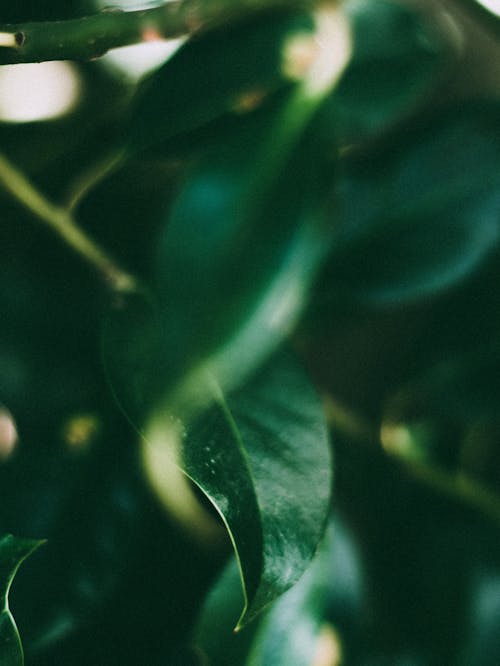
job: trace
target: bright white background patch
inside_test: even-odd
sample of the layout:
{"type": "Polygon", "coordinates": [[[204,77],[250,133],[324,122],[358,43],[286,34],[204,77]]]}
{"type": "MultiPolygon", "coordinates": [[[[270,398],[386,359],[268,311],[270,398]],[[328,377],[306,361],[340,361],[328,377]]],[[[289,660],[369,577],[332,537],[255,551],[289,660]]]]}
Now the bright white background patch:
{"type": "Polygon", "coordinates": [[[478,3],[482,5],[494,14],[500,17],[500,0],[476,0],[478,3]]]}
{"type": "Polygon", "coordinates": [[[182,38],[178,39],[165,41],[155,41],[143,43],[115,49],[109,52],[102,58],[102,62],[109,65],[114,69],[133,81],[138,80],[150,71],[158,67],[172,55],[185,40],[182,38]]]}
{"type": "MultiPolygon", "coordinates": [[[[101,61],[131,81],[136,82],[146,74],[163,64],[179,47],[186,39],[180,38],[175,40],[151,41],[114,49],[102,57],[101,61]]],[[[130,11],[152,8],[165,3],[160,0],[154,2],[146,0],[116,0],[111,3],[107,0],[96,0],[96,10],[102,10],[112,4],[114,8],[130,11]]]]}
{"type": "Polygon", "coordinates": [[[66,62],[52,61],[41,63],[27,64],[5,65],[0,68],[0,120],[11,122],[30,122],[50,119],[58,117],[70,111],[74,106],[78,99],[80,91],[80,76],[73,64],[66,62]]]}

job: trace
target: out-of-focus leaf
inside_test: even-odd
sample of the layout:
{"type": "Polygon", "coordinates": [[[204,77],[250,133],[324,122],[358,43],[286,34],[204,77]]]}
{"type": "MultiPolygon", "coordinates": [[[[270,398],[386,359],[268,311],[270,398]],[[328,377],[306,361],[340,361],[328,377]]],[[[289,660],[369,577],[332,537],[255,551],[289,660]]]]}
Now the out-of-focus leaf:
{"type": "Polygon", "coordinates": [[[0,661],[3,666],[22,666],[24,659],[22,645],[14,619],[9,609],[8,596],[13,579],[20,565],[42,542],[40,541],[16,538],[10,535],[0,537],[0,661]]]}
{"type": "Polygon", "coordinates": [[[463,426],[474,421],[487,421],[500,423],[500,415],[498,409],[500,398],[500,351],[489,347],[464,354],[458,358],[454,357],[441,361],[401,390],[398,396],[393,399],[393,409],[406,409],[416,414],[425,413],[443,421],[452,421],[463,426]]]}
{"type": "Polygon", "coordinates": [[[332,468],[326,425],[319,400],[302,371],[285,356],[275,359],[250,382],[234,394],[226,398],[221,393],[215,396],[216,404],[180,433],[168,412],[157,409],[145,432],[145,461],[151,479],[168,506],[177,503],[184,511],[190,490],[186,485],[184,491],[171,483],[172,475],[166,476],[166,469],[173,459],[201,489],[213,504],[227,527],[237,555],[245,594],[245,607],[239,623],[247,622],[295,582],[307,567],[322,535],[329,507],[332,468]]]}
{"type": "Polygon", "coordinates": [[[380,155],[363,159],[351,165],[339,186],[341,224],[337,241],[325,278],[326,289],[333,300],[350,298],[376,304],[390,304],[421,299],[449,288],[471,274],[492,251],[498,249],[500,216],[500,173],[499,108],[494,105],[490,109],[466,108],[446,113],[425,123],[410,135],[400,135],[392,148],[380,155]]]}
{"type": "Polygon", "coordinates": [[[289,145],[273,146],[273,134],[281,115],[277,112],[260,114],[248,121],[247,127],[207,154],[190,175],[172,208],[158,250],[158,290],[161,296],[160,317],[165,358],[164,376],[177,379],[209,360],[210,368],[224,387],[247,375],[287,334],[304,305],[308,288],[324,258],[331,239],[331,231],[326,223],[324,196],[331,186],[333,163],[322,155],[323,148],[313,130],[300,143],[291,160],[285,158],[289,145]],[[282,174],[276,174],[274,162],[283,166],[282,174]]]}
{"type": "Polygon", "coordinates": [[[475,572],[471,597],[471,601],[468,611],[468,625],[465,631],[465,639],[462,646],[458,663],[462,666],[496,666],[500,649],[500,638],[499,634],[500,622],[500,580],[498,567],[483,566],[480,571],[475,572]]]}
{"type": "Polygon", "coordinates": [[[231,112],[243,113],[260,103],[264,97],[293,80],[286,66],[286,46],[289,41],[301,36],[310,37],[315,29],[312,14],[282,11],[259,16],[229,29],[212,31],[188,42],[163,66],[144,82],[131,111],[130,121],[125,136],[128,151],[137,152],[182,133],[195,129],[231,112]]]}
{"type": "Polygon", "coordinates": [[[401,3],[384,0],[348,0],[345,4],[345,10],[352,23],[354,46],[353,57],[335,93],[333,110],[336,115],[342,141],[346,143],[356,143],[386,129],[396,121],[409,114],[423,97],[435,88],[451,49],[431,20],[401,3]]]}
{"type": "Polygon", "coordinates": [[[203,379],[208,369],[224,390],[238,384],[269,356],[290,330],[304,306],[308,291],[328,250],[333,232],[326,216],[336,156],[336,144],[329,124],[324,122],[322,102],[338,78],[348,58],[350,46],[345,19],[336,9],[318,13],[316,31],[305,44],[302,37],[295,45],[303,62],[305,52],[310,61],[295,86],[274,97],[267,104],[233,124],[222,137],[212,142],[186,175],[185,182],[165,215],[157,245],[156,304],[138,305],[143,323],[132,332],[126,322],[135,318],[134,305],[112,315],[105,337],[105,352],[111,381],[122,405],[154,404],[160,395],[163,402],[170,400],[173,412],[207,397],[203,379]],[[333,43],[340,49],[334,58],[329,50],[333,43]],[[143,358],[143,380],[137,379],[143,358]]]}

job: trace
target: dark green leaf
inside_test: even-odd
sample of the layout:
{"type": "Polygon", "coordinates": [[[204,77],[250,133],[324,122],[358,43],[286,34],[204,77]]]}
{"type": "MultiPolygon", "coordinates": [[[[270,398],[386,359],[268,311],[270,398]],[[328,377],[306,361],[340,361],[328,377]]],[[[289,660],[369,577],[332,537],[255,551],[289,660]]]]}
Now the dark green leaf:
{"type": "Polygon", "coordinates": [[[33,540],[21,539],[8,535],[0,537],[0,661],[3,666],[22,666],[24,658],[20,637],[13,617],[9,609],[8,596],[13,579],[20,565],[42,542],[33,540]]]}
{"type": "Polygon", "coordinates": [[[158,291],[161,297],[162,354],[165,365],[164,375],[178,381],[182,376],[194,372],[191,384],[196,383],[198,369],[207,363],[223,387],[236,384],[265,358],[290,330],[303,306],[308,289],[329,247],[331,230],[326,223],[324,198],[331,186],[333,164],[320,135],[311,127],[294,150],[297,138],[293,127],[278,128],[289,107],[280,100],[278,104],[249,119],[222,146],[218,145],[199,162],[191,173],[165,221],[165,231],[160,241],[158,255],[158,291]]]}
{"type": "Polygon", "coordinates": [[[221,666],[265,666],[269,664],[276,666],[310,666],[318,647],[319,634],[326,621],[327,608],[334,584],[332,580],[332,561],[333,533],[331,527],[327,532],[318,552],[308,569],[294,587],[272,604],[260,619],[236,634],[233,630],[234,624],[243,600],[236,559],[231,560],[213,587],[205,602],[197,624],[194,639],[195,645],[209,658],[209,663],[221,666]]]}
{"type": "Polygon", "coordinates": [[[332,528],[326,533],[326,538],[312,565],[292,590],[277,601],[263,620],[246,666],[265,666],[269,664],[276,666],[309,666],[313,663],[318,650],[320,634],[325,624],[325,619],[332,583],[332,552],[334,535],[332,528]]]}
{"type": "Polygon", "coordinates": [[[174,487],[170,476],[168,485],[161,481],[162,468],[173,459],[203,491],[217,509],[228,529],[238,558],[247,603],[239,623],[247,622],[296,581],[307,567],[320,540],[328,513],[331,481],[331,462],[327,431],[320,403],[302,371],[286,357],[274,360],[249,383],[227,399],[220,393],[215,396],[216,403],[181,434],[167,412],[157,409],[145,433],[145,456],[150,475],[168,504],[176,503],[185,512],[188,497],[174,487]]]}
{"type": "Polygon", "coordinates": [[[139,92],[126,133],[126,143],[131,153],[142,150],[180,134],[197,128],[225,114],[244,112],[254,104],[259,104],[264,97],[292,81],[286,70],[286,45],[289,40],[301,35],[310,36],[315,28],[311,14],[280,12],[256,17],[232,28],[210,32],[188,42],[162,67],[150,77],[139,92]]]}
{"type": "Polygon", "coordinates": [[[344,142],[355,143],[383,130],[412,111],[421,98],[433,90],[443,69],[449,49],[437,28],[412,9],[399,3],[385,0],[351,0],[345,3],[345,9],[352,23],[354,43],[353,57],[334,95],[334,109],[339,127],[339,132],[344,142]]]}
{"type": "Polygon", "coordinates": [[[489,109],[465,108],[458,112],[447,113],[424,124],[410,135],[400,136],[391,149],[376,157],[372,155],[353,164],[339,186],[342,207],[339,234],[326,279],[329,292],[333,300],[350,297],[378,304],[417,300],[447,289],[473,272],[499,244],[500,174],[499,108],[494,106],[489,109]]]}

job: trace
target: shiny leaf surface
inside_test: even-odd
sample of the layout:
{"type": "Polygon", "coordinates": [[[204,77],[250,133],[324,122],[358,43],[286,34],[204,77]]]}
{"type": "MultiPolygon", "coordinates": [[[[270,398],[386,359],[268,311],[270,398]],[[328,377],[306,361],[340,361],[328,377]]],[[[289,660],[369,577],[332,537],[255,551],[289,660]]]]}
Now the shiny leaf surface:
{"type": "Polygon", "coordinates": [[[276,666],[310,666],[322,651],[323,660],[329,658],[334,663],[335,651],[339,649],[332,634],[327,634],[333,638],[330,642],[326,639],[325,616],[331,590],[333,534],[329,529],[327,536],[311,566],[293,589],[277,601],[263,621],[255,640],[253,648],[246,663],[247,666],[265,666],[269,664],[276,666]],[[320,635],[324,630],[323,641],[320,635]]]}
{"type": "Polygon", "coordinates": [[[168,413],[157,410],[145,433],[145,458],[152,480],[168,506],[176,502],[185,510],[189,489],[184,491],[173,485],[171,476],[161,478],[162,470],[174,460],[202,490],[215,507],[229,531],[238,558],[246,599],[245,608],[240,622],[247,622],[296,581],[307,567],[321,537],[328,512],[331,483],[331,462],[327,431],[320,402],[301,369],[286,356],[275,359],[250,382],[234,394],[225,397],[214,388],[216,404],[179,434],[168,413]]]}

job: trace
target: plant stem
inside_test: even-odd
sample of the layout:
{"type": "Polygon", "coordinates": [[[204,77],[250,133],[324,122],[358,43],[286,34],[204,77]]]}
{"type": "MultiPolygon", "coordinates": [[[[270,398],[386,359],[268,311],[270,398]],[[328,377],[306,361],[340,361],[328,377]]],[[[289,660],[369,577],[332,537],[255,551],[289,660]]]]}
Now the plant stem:
{"type": "Polygon", "coordinates": [[[122,163],[124,156],[124,151],[119,149],[114,148],[97,162],[81,173],[72,184],[67,195],[67,210],[73,213],[87,194],[107,176],[114,172],[122,163]]]}
{"type": "Polygon", "coordinates": [[[402,463],[414,477],[446,496],[459,500],[468,506],[479,511],[500,526],[500,496],[494,491],[489,489],[473,478],[461,472],[449,472],[443,469],[424,463],[412,463],[401,459],[402,463]]]}
{"type": "Polygon", "coordinates": [[[249,14],[275,8],[286,8],[312,5],[314,0],[204,0],[173,0],[158,7],[144,10],[127,12],[119,10],[104,11],[91,16],[63,21],[33,22],[0,26],[0,34],[4,36],[0,48],[0,64],[6,64],[52,60],[87,60],[101,56],[110,49],[141,42],[175,38],[200,32],[220,26],[249,14]]]}
{"type": "Polygon", "coordinates": [[[78,227],[71,213],[66,209],[58,206],[49,201],[4,155],[0,154],[0,185],[17,201],[47,225],[70,247],[99,273],[115,293],[125,294],[136,291],[138,287],[137,280],[118,266],[109,255],[78,227]]]}

